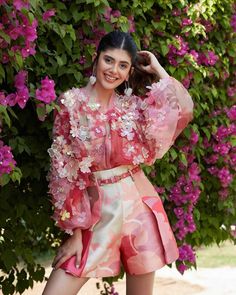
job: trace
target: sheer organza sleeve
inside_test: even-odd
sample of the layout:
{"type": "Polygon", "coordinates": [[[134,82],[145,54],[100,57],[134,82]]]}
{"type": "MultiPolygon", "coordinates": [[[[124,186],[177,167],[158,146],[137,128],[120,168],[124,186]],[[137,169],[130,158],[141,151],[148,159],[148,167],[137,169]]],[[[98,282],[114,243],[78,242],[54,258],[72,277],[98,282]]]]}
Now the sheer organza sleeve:
{"type": "Polygon", "coordinates": [[[51,158],[51,163],[48,175],[49,185],[49,192],[52,198],[52,203],[54,207],[54,213],[53,218],[58,226],[63,230],[72,235],[74,229],[77,228],[86,229],[90,227],[92,222],[89,198],[87,191],[87,187],[89,186],[89,157],[81,158],[81,151],[77,149],[73,144],[70,132],[70,115],[67,107],[63,104],[64,100],[62,95],[60,101],[60,111],[55,113],[53,129],[53,142],[48,151],[51,158]],[[82,164],[87,160],[87,166],[82,164]]]}
{"type": "Polygon", "coordinates": [[[193,118],[193,102],[189,93],[179,81],[172,77],[162,78],[159,82],[151,84],[142,105],[143,113],[143,123],[142,125],[144,137],[151,156],[148,164],[154,163],[156,159],[162,158],[165,153],[167,152],[178,136],[193,118]]]}

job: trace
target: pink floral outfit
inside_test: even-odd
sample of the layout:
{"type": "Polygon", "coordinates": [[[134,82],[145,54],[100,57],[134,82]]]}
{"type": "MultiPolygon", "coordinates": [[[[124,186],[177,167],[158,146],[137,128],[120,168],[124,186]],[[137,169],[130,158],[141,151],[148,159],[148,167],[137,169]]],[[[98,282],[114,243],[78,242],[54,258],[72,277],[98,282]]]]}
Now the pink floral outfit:
{"type": "Polygon", "coordinates": [[[79,268],[75,267],[75,256],[69,259],[60,267],[70,274],[81,277],[101,277],[119,275],[121,262],[126,272],[133,274],[142,274],[153,271],[175,261],[178,257],[178,248],[160,198],[152,185],[138,166],[142,164],[151,165],[158,159],[162,158],[174,142],[176,138],[192,119],[193,103],[189,94],[182,84],[172,77],[167,77],[150,86],[145,98],[134,96],[129,97],[121,95],[113,94],[110,100],[108,110],[104,113],[100,111],[100,105],[91,99],[84,88],[73,88],[64,93],[60,101],[61,110],[56,114],[53,132],[54,139],[49,152],[51,159],[51,169],[49,175],[49,186],[54,208],[54,217],[58,226],[71,235],[76,228],[82,228],[83,244],[83,249],[81,261],[79,268]]]}

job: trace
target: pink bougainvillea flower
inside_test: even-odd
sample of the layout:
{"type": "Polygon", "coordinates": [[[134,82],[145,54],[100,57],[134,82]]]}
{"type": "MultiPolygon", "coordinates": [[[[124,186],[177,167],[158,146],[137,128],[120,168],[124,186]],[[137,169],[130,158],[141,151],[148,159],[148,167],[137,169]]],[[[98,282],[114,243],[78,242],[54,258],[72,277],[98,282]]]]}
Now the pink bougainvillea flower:
{"type": "Polygon", "coordinates": [[[0,139],[0,176],[1,176],[5,173],[9,174],[13,169],[16,164],[15,160],[14,159],[11,151],[11,147],[4,145],[4,144],[0,139]]]}
{"type": "Polygon", "coordinates": [[[180,16],[181,14],[181,9],[179,9],[175,8],[174,10],[173,8],[172,15],[175,16],[180,16]]]}
{"type": "Polygon", "coordinates": [[[6,97],[7,105],[12,106],[14,106],[16,103],[16,94],[14,93],[10,93],[12,94],[8,94],[6,97]]]}
{"type": "Polygon", "coordinates": [[[38,22],[35,18],[31,23],[27,17],[23,14],[21,12],[20,16],[22,21],[22,31],[25,38],[26,42],[32,42],[37,39],[37,30],[38,22]]]}
{"type": "Polygon", "coordinates": [[[115,18],[119,18],[121,16],[121,12],[119,10],[116,10],[112,11],[112,16],[115,18]]]}
{"type": "Polygon", "coordinates": [[[213,51],[208,51],[207,54],[208,57],[207,60],[208,65],[212,66],[215,65],[216,61],[217,62],[219,58],[213,51]]]}
{"type": "Polygon", "coordinates": [[[214,27],[214,25],[208,20],[203,19],[202,21],[201,19],[201,24],[205,27],[205,31],[208,32],[212,31],[214,27]]]}
{"type": "Polygon", "coordinates": [[[14,7],[18,10],[21,10],[23,8],[27,8],[28,10],[29,6],[29,1],[27,0],[14,0],[13,3],[14,7]]]}
{"type": "Polygon", "coordinates": [[[29,56],[29,55],[33,55],[36,54],[35,45],[36,44],[30,43],[26,43],[26,46],[25,47],[21,49],[21,54],[23,58],[25,58],[29,56]]]}
{"type": "Polygon", "coordinates": [[[105,8],[105,10],[103,14],[104,18],[108,21],[110,21],[111,17],[111,14],[112,8],[108,6],[105,8]]]}
{"type": "Polygon", "coordinates": [[[19,38],[18,37],[22,35],[22,27],[20,26],[16,26],[18,27],[13,27],[8,31],[8,35],[12,38],[11,39],[15,40],[19,38]]]}
{"type": "Polygon", "coordinates": [[[28,73],[26,72],[28,71],[22,70],[18,72],[15,77],[14,82],[14,86],[18,89],[23,89],[21,88],[25,87],[25,85],[28,73]]]}
{"type": "Polygon", "coordinates": [[[181,26],[184,27],[192,24],[192,20],[188,18],[184,18],[183,17],[181,26]]]}
{"type": "Polygon", "coordinates": [[[219,179],[221,182],[222,187],[224,188],[228,187],[230,183],[231,183],[233,179],[233,175],[230,172],[228,168],[224,167],[218,171],[218,175],[219,179]]]}
{"type": "Polygon", "coordinates": [[[236,14],[235,14],[233,15],[232,15],[231,19],[230,24],[234,32],[236,32],[236,14]]]}
{"type": "Polygon", "coordinates": [[[16,94],[16,98],[15,99],[16,101],[22,110],[24,108],[29,98],[29,91],[27,87],[25,86],[23,87],[22,88],[17,90],[16,94]]]}
{"type": "Polygon", "coordinates": [[[231,88],[230,85],[227,89],[227,94],[229,97],[233,97],[236,93],[236,86],[234,87],[232,86],[231,88]]]}
{"type": "Polygon", "coordinates": [[[55,9],[51,9],[47,10],[47,11],[43,13],[42,17],[43,21],[48,21],[51,17],[55,15],[55,9]]]}
{"type": "Polygon", "coordinates": [[[0,6],[3,5],[7,4],[6,3],[6,1],[4,0],[0,0],[0,6]]]}
{"type": "Polygon", "coordinates": [[[135,31],[135,23],[133,15],[129,16],[128,15],[129,28],[128,32],[130,33],[134,33],[135,31]]]}
{"type": "Polygon", "coordinates": [[[4,92],[0,91],[0,105],[8,106],[7,105],[8,103],[5,95],[4,92]]]}
{"type": "Polygon", "coordinates": [[[229,119],[233,121],[234,120],[236,120],[236,105],[234,105],[227,111],[227,115],[229,119]]]}
{"type": "Polygon", "coordinates": [[[41,101],[46,102],[44,103],[48,104],[55,100],[56,98],[56,96],[54,88],[55,84],[53,80],[50,80],[46,75],[46,78],[41,81],[41,89],[37,89],[36,92],[36,98],[41,101]]]}

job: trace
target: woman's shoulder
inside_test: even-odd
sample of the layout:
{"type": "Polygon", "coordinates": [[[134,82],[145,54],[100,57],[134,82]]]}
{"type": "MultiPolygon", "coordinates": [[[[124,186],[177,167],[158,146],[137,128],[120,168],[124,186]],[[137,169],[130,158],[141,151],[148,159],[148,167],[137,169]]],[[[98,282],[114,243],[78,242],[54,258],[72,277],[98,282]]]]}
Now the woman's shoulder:
{"type": "Polygon", "coordinates": [[[68,108],[68,110],[72,109],[76,106],[86,102],[88,98],[86,94],[85,88],[82,87],[82,88],[73,87],[60,94],[59,98],[59,102],[68,108]]]}

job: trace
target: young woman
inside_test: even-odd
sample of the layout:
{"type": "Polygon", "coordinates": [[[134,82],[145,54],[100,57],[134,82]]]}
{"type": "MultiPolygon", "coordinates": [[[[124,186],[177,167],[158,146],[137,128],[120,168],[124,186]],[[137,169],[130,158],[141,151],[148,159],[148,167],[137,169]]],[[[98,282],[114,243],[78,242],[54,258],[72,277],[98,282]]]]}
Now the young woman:
{"type": "Polygon", "coordinates": [[[178,249],[160,198],[155,190],[140,168],[140,164],[150,165],[165,154],[192,118],[193,104],[191,97],[181,83],[169,76],[153,54],[148,51],[138,51],[133,40],[129,34],[115,31],[103,36],[93,60],[93,73],[88,84],[83,88],[72,88],[62,95],[60,101],[61,110],[55,117],[53,136],[54,140],[49,152],[51,159],[51,168],[49,176],[52,199],[55,208],[54,217],[58,225],[71,236],[59,248],[53,263],[54,268],[42,295],[75,295],[90,277],[107,277],[119,275],[121,263],[126,273],[127,295],[152,295],[155,270],[178,259],[178,249]]]}

